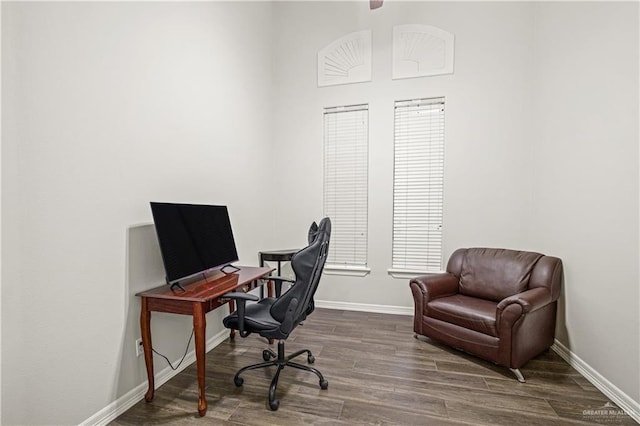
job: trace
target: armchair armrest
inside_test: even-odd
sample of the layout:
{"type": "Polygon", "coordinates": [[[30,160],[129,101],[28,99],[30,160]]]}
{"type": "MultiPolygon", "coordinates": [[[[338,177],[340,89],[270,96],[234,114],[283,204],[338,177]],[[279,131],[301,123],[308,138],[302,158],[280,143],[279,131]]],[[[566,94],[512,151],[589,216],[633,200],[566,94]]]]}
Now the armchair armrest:
{"type": "Polygon", "coordinates": [[[518,368],[525,362],[553,343],[555,324],[555,310],[552,312],[545,309],[554,303],[550,289],[545,287],[536,287],[506,298],[498,303],[496,311],[496,323],[501,346],[510,349],[498,351],[499,364],[510,366],[510,368],[518,368]]]}
{"type": "Polygon", "coordinates": [[[498,313],[504,311],[509,305],[516,304],[520,305],[523,313],[533,312],[545,306],[553,301],[549,289],[542,287],[537,287],[506,298],[499,302],[498,307],[497,305],[498,313]]]}
{"type": "Polygon", "coordinates": [[[414,332],[421,335],[425,334],[422,329],[423,325],[423,317],[427,314],[428,308],[428,302],[437,298],[456,294],[458,291],[458,279],[454,274],[448,273],[434,273],[413,278],[410,282],[410,286],[414,301],[414,332]]]}
{"type": "Polygon", "coordinates": [[[222,298],[235,300],[237,304],[237,308],[236,310],[238,317],[238,330],[241,337],[246,337],[251,333],[244,331],[245,311],[246,303],[248,300],[253,301],[257,301],[260,299],[258,297],[252,294],[240,292],[231,292],[223,295],[222,298]]]}
{"type": "Polygon", "coordinates": [[[421,292],[426,302],[437,298],[456,294],[458,292],[459,282],[457,277],[450,273],[435,273],[416,277],[410,281],[410,286],[421,292]]]}

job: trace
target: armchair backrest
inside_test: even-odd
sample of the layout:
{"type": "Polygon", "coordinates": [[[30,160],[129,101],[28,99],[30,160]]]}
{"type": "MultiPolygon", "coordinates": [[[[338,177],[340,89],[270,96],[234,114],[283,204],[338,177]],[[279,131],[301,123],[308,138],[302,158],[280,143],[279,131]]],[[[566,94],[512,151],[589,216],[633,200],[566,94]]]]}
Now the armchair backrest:
{"type": "Polygon", "coordinates": [[[310,244],[293,255],[291,262],[291,266],[295,274],[295,284],[277,299],[272,306],[270,312],[274,319],[280,322],[284,322],[288,311],[293,310],[290,314],[293,322],[290,326],[294,327],[305,319],[318,286],[327,256],[331,232],[331,222],[329,218],[324,218],[309,237],[310,244]]]}
{"type": "Polygon", "coordinates": [[[459,278],[459,293],[497,302],[505,298],[522,292],[530,288],[541,287],[548,287],[551,292],[552,300],[558,299],[561,275],[561,263],[559,259],[534,252],[489,248],[470,248],[456,250],[450,258],[446,270],[459,278]]]}

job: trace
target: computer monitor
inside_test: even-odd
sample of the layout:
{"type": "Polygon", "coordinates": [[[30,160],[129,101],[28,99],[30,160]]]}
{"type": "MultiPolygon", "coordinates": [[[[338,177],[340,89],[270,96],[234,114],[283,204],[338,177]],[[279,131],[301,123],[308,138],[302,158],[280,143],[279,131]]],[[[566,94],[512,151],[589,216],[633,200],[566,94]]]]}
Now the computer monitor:
{"type": "Polygon", "coordinates": [[[166,274],[167,283],[173,286],[187,279],[214,269],[221,269],[233,262],[239,261],[228,212],[227,206],[152,202],[150,204],[166,274]]]}

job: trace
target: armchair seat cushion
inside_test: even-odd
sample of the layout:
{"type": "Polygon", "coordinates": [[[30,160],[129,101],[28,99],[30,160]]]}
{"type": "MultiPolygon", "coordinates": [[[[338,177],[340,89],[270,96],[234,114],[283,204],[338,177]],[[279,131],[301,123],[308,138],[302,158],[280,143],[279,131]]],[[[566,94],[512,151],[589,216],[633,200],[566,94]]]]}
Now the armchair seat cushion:
{"type": "Polygon", "coordinates": [[[442,297],[431,301],[427,304],[428,316],[439,320],[494,337],[498,337],[496,322],[496,317],[497,303],[492,301],[466,296],[461,294],[457,294],[452,296],[442,297]]]}

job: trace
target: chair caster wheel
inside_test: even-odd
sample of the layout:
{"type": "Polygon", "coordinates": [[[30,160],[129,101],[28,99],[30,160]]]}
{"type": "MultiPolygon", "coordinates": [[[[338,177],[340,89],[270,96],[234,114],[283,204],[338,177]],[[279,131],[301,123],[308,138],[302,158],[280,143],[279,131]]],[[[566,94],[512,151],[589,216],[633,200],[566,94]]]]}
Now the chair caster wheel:
{"type": "Polygon", "coordinates": [[[320,387],[322,390],[326,390],[328,387],[328,381],[326,380],[321,380],[320,383],[320,387]]]}
{"type": "Polygon", "coordinates": [[[265,349],[262,353],[262,357],[265,362],[270,360],[272,356],[270,352],[269,351],[265,349]]]}
{"type": "Polygon", "coordinates": [[[307,360],[309,364],[313,364],[315,361],[315,357],[313,355],[309,354],[307,360]]]}
{"type": "Polygon", "coordinates": [[[234,377],[234,382],[237,387],[239,387],[243,385],[244,379],[241,377],[234,377]]]}
{"type": "Polygon", "coordinates": [[[278,410],[279,406],[279,400],[275,399],[277,400],[269,401],[269,406],[272,411],[274,411],[278,410]]]}

